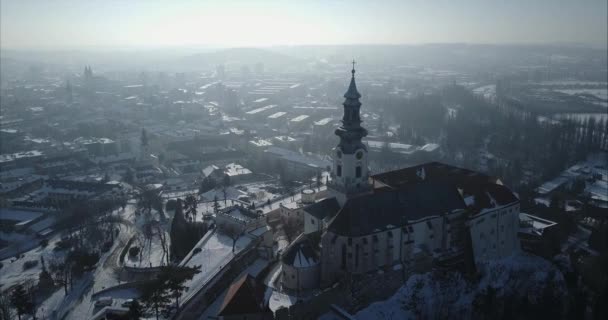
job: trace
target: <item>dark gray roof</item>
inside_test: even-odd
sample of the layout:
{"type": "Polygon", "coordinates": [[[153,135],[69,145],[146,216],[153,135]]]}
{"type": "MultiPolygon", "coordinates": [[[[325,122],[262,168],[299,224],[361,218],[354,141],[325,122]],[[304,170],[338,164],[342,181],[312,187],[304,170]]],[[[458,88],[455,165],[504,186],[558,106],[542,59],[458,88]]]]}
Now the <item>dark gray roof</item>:
{"type": "Polygon", "coordinates": [[[314,248],[313,242],[305,234],[301,234],[292,244],[291,243],[281,257],[282,261],[287,264],[296,267],[306,267],[314,265],[318,263],[319,261],[318,255],[314,248]]]}
{"type": "Polygon", "coordinates": [[[372,193],[349,199],[331,222],[328,228],[331,232],[345,236],[358,236],[372,233],[384,229],[389,225],[397,227],[405,225],[410,221],[418,220],[423,218],[450,212],[457,209],[465,209],[466,206],[456,187],[452,185],[432,182],[421,182],[413,185],[404,185],[397,189],[389,189],[377,190],[372,193]]]}
{"type": "Polygon", "coordinates": [[[336,198],[332,197],[333,198],[327,198],[315,203],[308,206],[304,208],[304,212],[305,211],[313,216],[318,219],[323,219],[326,217],[332,217],[340,210],[340,206],[336,198]]]}

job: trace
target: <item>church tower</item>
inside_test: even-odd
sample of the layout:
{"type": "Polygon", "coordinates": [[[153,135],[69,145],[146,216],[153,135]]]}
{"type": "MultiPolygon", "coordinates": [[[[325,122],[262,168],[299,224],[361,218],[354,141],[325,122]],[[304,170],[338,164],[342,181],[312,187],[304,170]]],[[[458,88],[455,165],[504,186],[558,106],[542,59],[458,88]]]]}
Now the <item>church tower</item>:
{"type": "Polygon", "coordinates": [[[333,149],[333,161],[332,180],[328,187],[335,195],[340,205],[343,205],[349,197],[370,190],[368,163],[368,151],[366,145],[362,143],[362,138],[367,136],[367,130],[361,126],[360,110],[361,104],[359,100],[361,96],[357,90],[355,79],[354,60],[353,62],[352,77],[347,91],[344,95],[345,100],[343,104],[344,108],[344,113],[341,126],[334,132],[340,139],[339,144],[333,149]]]}

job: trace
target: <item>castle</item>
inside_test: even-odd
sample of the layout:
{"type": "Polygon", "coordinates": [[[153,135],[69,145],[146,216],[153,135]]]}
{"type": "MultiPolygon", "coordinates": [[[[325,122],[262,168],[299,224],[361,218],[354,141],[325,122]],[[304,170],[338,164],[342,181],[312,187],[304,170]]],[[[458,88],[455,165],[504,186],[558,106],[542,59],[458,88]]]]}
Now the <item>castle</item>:
{"type": "Polygon", "coordinates": [[[328,287],[348,276],[364,274],[395,266],[424,271],[434,265],[462,264],[466,259],[472,266],[479,261],[507,256],[519,249],[518,237],[520,204],[517,196],[498,179],[476,172],[435,162],[373,175],[368,170],[368,147],[361,141],[367,134],[360,116],[361,96],[357,89],[353,62],[352,76],[345,96],[342,124],[335,132],[340,141],[333,151],[333,166],[325,197],[317,200],[309,194],[302,194],[303,204],[295,216],[303,226],[303,233],[282,252],[282,286],[287,289],[300,290],[328,287]]]}

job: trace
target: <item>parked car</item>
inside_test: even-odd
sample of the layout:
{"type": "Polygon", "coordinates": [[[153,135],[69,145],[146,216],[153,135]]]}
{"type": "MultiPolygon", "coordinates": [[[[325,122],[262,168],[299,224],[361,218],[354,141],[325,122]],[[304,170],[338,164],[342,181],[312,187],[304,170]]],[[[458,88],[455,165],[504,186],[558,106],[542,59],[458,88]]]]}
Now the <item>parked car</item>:
{"type": "Polygon", "coordinates": [[[95,302],[95,307],[103,307],[112,305],[113,301],[114,300],[110,297],[103,297],[99,299],[95,302]]]}
{"type": "Polygon", "coordinates": [[[128,299],[124,301],[121,305],[123,307],[129,308],[134,302],[134,299],[128,299]]]}

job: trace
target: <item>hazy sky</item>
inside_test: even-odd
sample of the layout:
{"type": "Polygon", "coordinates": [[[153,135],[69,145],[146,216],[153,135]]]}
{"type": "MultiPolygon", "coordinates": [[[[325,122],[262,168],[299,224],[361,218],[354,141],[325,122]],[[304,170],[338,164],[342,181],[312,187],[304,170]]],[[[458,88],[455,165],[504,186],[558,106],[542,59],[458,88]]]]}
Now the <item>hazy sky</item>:
{"type": "Polygon", "coordinates": [[[121,1],[107,0],[93,1],[43,0],[39,1],[21,0],[0,0],[0,45],[5,48],[28,47],[127,46],[185,46],[200,45],[223,46],[252,46],[318,44],[388,44],[454,42],[487,43],[536,43],[575,42],[607,47],[607,0],[471,0],[331,1],[228,1],[139,1],[135,0],[121,1]]]}

